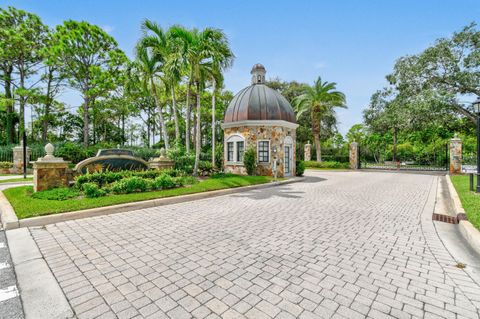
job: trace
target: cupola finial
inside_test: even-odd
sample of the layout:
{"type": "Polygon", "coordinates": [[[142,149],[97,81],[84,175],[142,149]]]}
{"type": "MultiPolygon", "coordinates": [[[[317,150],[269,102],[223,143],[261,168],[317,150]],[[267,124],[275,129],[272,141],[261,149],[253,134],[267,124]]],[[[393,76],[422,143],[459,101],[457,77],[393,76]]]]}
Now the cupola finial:
{"type": "Polygon", "coordinates": [[[251,72],[250,72],[252,75],[252,84],[264,84],[265,82],[265,77],[266,71],[265,67],[261,64],[257,63],[252,68],[251,72]]]}

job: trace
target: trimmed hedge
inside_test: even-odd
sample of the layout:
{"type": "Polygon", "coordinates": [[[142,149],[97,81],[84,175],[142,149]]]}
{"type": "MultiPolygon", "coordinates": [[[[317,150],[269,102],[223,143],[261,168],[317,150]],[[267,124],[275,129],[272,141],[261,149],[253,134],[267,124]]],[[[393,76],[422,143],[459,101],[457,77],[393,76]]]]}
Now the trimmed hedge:
{"type": "Polygon", "coordinates": [[[305,161],[305,167],[308,168],[313,168],[332,169],[348,169],[349,167],[349,163],[342,163],[334,161],[324,161],[320,162],[310,161],[305,161]]]}

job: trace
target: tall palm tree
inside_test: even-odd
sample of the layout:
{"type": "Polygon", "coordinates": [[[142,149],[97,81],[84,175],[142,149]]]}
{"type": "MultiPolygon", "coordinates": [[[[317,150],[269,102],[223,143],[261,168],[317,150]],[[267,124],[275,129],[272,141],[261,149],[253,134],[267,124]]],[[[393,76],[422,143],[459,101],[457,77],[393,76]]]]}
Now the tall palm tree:
{"type": "Polygon", "coordinates": [[[206,81],[211,78],[215,73],[215,64],[216,62],[219,70],[223,67],[227,67],[231,62],[233,55],[230,51],[226,37],[221,30],[210,28],[206,28],[201,31],[197,29],[187,30],[179,26],[171,28],[173,36],[181,40],[183,44],[183,53],[188,63],[189,74],[187,81],[187,103],[186,126],[186,140],[187,152],[189,149],[189,139],[190,131],[189,124],[190,120],[189,107],[190,86],[194,85],[196,89],[196,125],[195,158],[194,175],[198,174],[198,169],[201,147],[201,97],[206,81]]]}
{"type": "Polygon", "coordinates": [[[322,122],[324,116],[334,114],[334,108],[339,107],[346,108],[346,99],[344,94],[336,90],[336,83],[332,82],[322,81],[321,77],[318,77],[313,86],[306,86],[302,95],[298,96],[295,100],[295,104],[297,111],[297,118],[308,112],[310,116],[316,151],[317,162],[321,162],[321,151],[320,138],[322,122]]]}
{"type": "Polygon", "coordinates": [[[157,87],[161,81],[166,81],[162,77],[164,70],[163,68],[166,57],[168,53],[167,48],[167,37],[162,28],[155,23],[149,20],[145,20],[142,24],[142,29],[144,33],[137,46],[137,60],[138,60],[141,72],[147,79],[149,83],[151,92],[154,98],[158,112],[159,120],[165,145],[165,149],[169,150],[169,139],[168,132],[163,115],[163,109],[159,94],[160,93],[157,87]]]}
{"type": "Polygon", "coordinates": [[[191,107],[190,103],[191,93],[191,87],[193,83],[193,70],[191,62],[192,62],[194,53],[192,49],[194,39],[191,31],[188,30],[182,26],[178,25],[175,25],[169,28],[169,36],[171,40],[178,44],[177,48],[177,52],[179,52],[182,59],[182,67],[186,70],[187,76],[186,82],[187,86],[186,91],[185,136],[185,145],[187,154],[190,153],[190,143],[191,129],[190,125],[191,115],[191,107]]]}
{"type": "Polygon", "coordinates": [[[211,124],[212,136],[212,166],[215,167],[215,149],[216,139],[215,135],[216,131],[216,121],[215,117],[216,107],[216,95],[217,87],[223,83],[223,71],[229,68],[233,64],[234,55],[230,48],[226,35],[221,30],[216,30],[211,44],[212,48],[211,50],[212,58],[212,72],[211,76],[212,90],[212,120],[211,124]]]}

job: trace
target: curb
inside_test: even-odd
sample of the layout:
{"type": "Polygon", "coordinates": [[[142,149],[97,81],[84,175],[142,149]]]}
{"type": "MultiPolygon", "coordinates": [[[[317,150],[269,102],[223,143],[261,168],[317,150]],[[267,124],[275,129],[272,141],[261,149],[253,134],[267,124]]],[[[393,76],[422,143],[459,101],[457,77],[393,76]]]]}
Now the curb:
{"type": "Polygon", "coordinates": [[[462,235],[472,248],[480,254],[480,231],[478,230],[467,220],[461,219],[459,215],[465,216],[465,211],[461,203],[460,199],[456,190],[452,183],[449,175],[446,175],[446,178],[450,194],[454,205],[455,213],[459,222],[459,228],[462,235]]]}
{"type": "Polygon", "coordinates": [[[42,226],[59,222],[91,217],[106,215],[130,211],[174,204],[191,201],[232,194],[252,190],[267,188],[275,186],[288,184],[305,180],[305,177],[295,177],[287,180],[247,186],[210,191],[192,194],[133,202],[109,206],[95,208],[77,211],[54,214],[29,218],[18,220],[18,219],[12,207],[1,191],[0,194],[0,208],[2,212],[1,217],[4,229],[10,229],[26,227],[42,226]]]}
{"type": "Polygon", "coordinates": [[[0,190],[0,217],[2,225],[4,230],[13,229],[19,228],[19,222],[13,208],[4,194],[0,190]]]}
{"type": "Polygon", "coordinates": [[[6,236],[9,244],[10,252],[17,279],[21,299],[26,319],[32,318],[37,319],[61,319],[74,317],[73,311],[64,294],[33,239],[28,229],[25,228],[6,231],[6,236]]]}

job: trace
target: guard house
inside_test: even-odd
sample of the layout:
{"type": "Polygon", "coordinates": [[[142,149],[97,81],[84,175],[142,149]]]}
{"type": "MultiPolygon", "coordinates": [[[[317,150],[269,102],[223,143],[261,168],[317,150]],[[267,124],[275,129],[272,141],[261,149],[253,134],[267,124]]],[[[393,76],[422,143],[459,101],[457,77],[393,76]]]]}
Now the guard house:
{"type": "Polygon", "coordinates": [[[251,85],[243,89],[234,96],[226,111],[222,127],[224,131],[224,168],[226,172],[247,175],[243,162],[243,154],[246,149],[253,147],[257,153],[257,175],[271,175],[275,159],[277,163],[277,177],[295,176],[295,166],[296,130],[297,126],[295,114],[289,102],[278,92],[265,85],[266,68],[260,64],[255,64],[251,70],[252,80],[251,85]]]}

